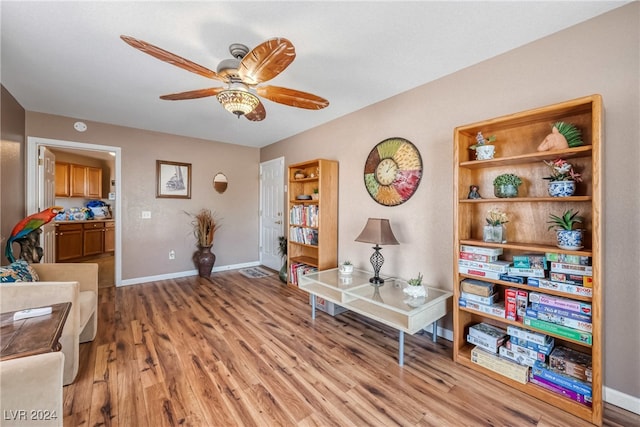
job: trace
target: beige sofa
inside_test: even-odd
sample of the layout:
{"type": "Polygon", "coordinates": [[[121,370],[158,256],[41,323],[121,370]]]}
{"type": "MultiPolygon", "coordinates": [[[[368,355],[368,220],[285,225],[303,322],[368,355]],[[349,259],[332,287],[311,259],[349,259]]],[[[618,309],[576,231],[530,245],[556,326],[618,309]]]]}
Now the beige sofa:
{"type": "Polygon", "coordinates": [[[47,353],[0,362],[0,412],[2,416],[0,425],[16,427],[39,426],[63,426],[63,380],[64,354],[60,352],[47,353]]]}
{"type": "Polygon", "coordinates": [[[90,263],[54,263],[52,264],[32,264],[39,277],[39,282],[3,283],[0,287],[0,312],[6,312],[51,305],[56,303],[71,302],[72,306],[64,327],[60,340],[64,356],[63,385],[71,384],[77,375],[79,364],[79,344],[94,339],[97,331],[98,265],[90,263]]]}

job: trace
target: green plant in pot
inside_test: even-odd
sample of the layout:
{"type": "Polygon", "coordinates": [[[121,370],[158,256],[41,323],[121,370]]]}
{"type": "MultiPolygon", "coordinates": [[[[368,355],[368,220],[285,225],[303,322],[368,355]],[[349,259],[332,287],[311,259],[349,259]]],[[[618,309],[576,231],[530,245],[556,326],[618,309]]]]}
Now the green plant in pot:
{"type": "Polygon", "coordinates": [[[583,233],[583,229],[574,229],[577,224],[582,224],[584,218],[579,215],[579,211],[573,211],[573,209],[568,209],[560,216],[553,214],[549,214],[550,221],[546,222],[550,224],[547,230],[555,229],[557,238],[557,246],[562,249],[569,250],[578,250],[582,248],[583,233]]]}
{"type": "Polygon", "coordinates": [[[508,173],[499,175],[495,178],[493,182],[494,188],[494,195],[499,198],[508,198],[517,197],[518,193],[518,188],[522,183],[522,179],[516,175],[511,173],[508,173]]]}
{"type": "MultiPolygon", "coordinates": [[[[426,289],[422,283],[423,275],[420,273],[418,273],[417,277],[412,278],[407,281],[408,286],[407,286],[402,290],[408,297],[413,298],[424,298],[426,295],[426,289]]],[[[411,305],[409,301],[404,301],[411,305]]]]}
{"type": "Polygon", "coordinates": [[[279,278],[283,283],[287,283],[288,275],[287,261],[286,259],[288,251],[288,239],[284,236],[278,236],[278,252],[281,257],[284,261],[282,266],[279,272],[279,278]]]}

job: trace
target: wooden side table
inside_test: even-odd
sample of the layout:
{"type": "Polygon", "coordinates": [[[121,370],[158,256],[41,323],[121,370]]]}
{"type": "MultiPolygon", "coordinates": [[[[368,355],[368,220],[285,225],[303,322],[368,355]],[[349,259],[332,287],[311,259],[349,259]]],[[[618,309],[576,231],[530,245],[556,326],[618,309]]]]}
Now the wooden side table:
{"type": "Polygon", "coordinates": [[[52,304],[52,313],[47,315],[13,321],[14,312],[0,313],[0,340],[1,346],[0,357],[1,361],[50,352],[59,351],[61,346],[58,342],[71,307],[71,302],[52,304]]]}

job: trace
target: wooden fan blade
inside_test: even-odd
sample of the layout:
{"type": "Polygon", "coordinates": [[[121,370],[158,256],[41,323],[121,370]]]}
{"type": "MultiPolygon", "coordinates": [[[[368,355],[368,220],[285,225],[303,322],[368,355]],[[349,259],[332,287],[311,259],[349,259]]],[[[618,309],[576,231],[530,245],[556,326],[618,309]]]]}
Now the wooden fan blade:
{"type": "Polygon", "coordinates": [[[296,90],[274,86],[265,86],[256,88],[257,94],[272,101],[283,104],[299,108],[310,109],[315,110],[324,108],[329,105],[329,101],[316,95],[296,90]]]}
{"type": "Polygon", "coordinates": [[[238,73],[245,84],[253,85],[270,80],[276,76],[285,69],[296,58],[295,49],[292,43],[288,40],[284,38],[274,38],[262,43],[247,53],[242,60],[238,69],[238,73]]]}
{"type": "Polygon", "coordinates": [[[181,100],[201,98],[205,97],[214,96],[224,90],[224,87],[218,87],[214,88],[202,89],[184,92],[160,96],[161,99],[166,100],[181,100]]]}
{"type": "Polygon", "coordinates": [[[265,119],[266,117],[266,111],[263,104],[260,102],[253,111],[248,114],[245,115],[246,118],[251,121],[261,121],[265,119]]]}
{"type": "Polygon", "coordinates": [[[133,38],[129,36],[121,35],[121,39],[133,47],[158,59],[202,76],[213,79],[224,81],[217,73],[207,68],[167,51],[144,41],[133,38]]]}

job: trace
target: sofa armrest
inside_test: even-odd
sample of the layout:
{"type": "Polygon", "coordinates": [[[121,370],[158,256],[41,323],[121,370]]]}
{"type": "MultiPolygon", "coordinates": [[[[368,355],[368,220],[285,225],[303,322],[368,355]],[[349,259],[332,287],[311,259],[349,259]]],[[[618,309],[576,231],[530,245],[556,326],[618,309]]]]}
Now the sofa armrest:
{"type": "Polygon", "coordinates": [[[78,281],[80,286],[79,291],[89,291],[98,292],[98,265],[93,263],[36,263],[31,265],[38,274],[40,281],[60,281],[64,282],[71,281],[78,281]]]}
{"type": "Polygon", "coordinates": [[[2,413],[2,418],[7,425],[16,426],[63,426],[63,374],[64,356],[62,352],[53,352],[14,359],[0,362],[0,409],[2,413]]]}

